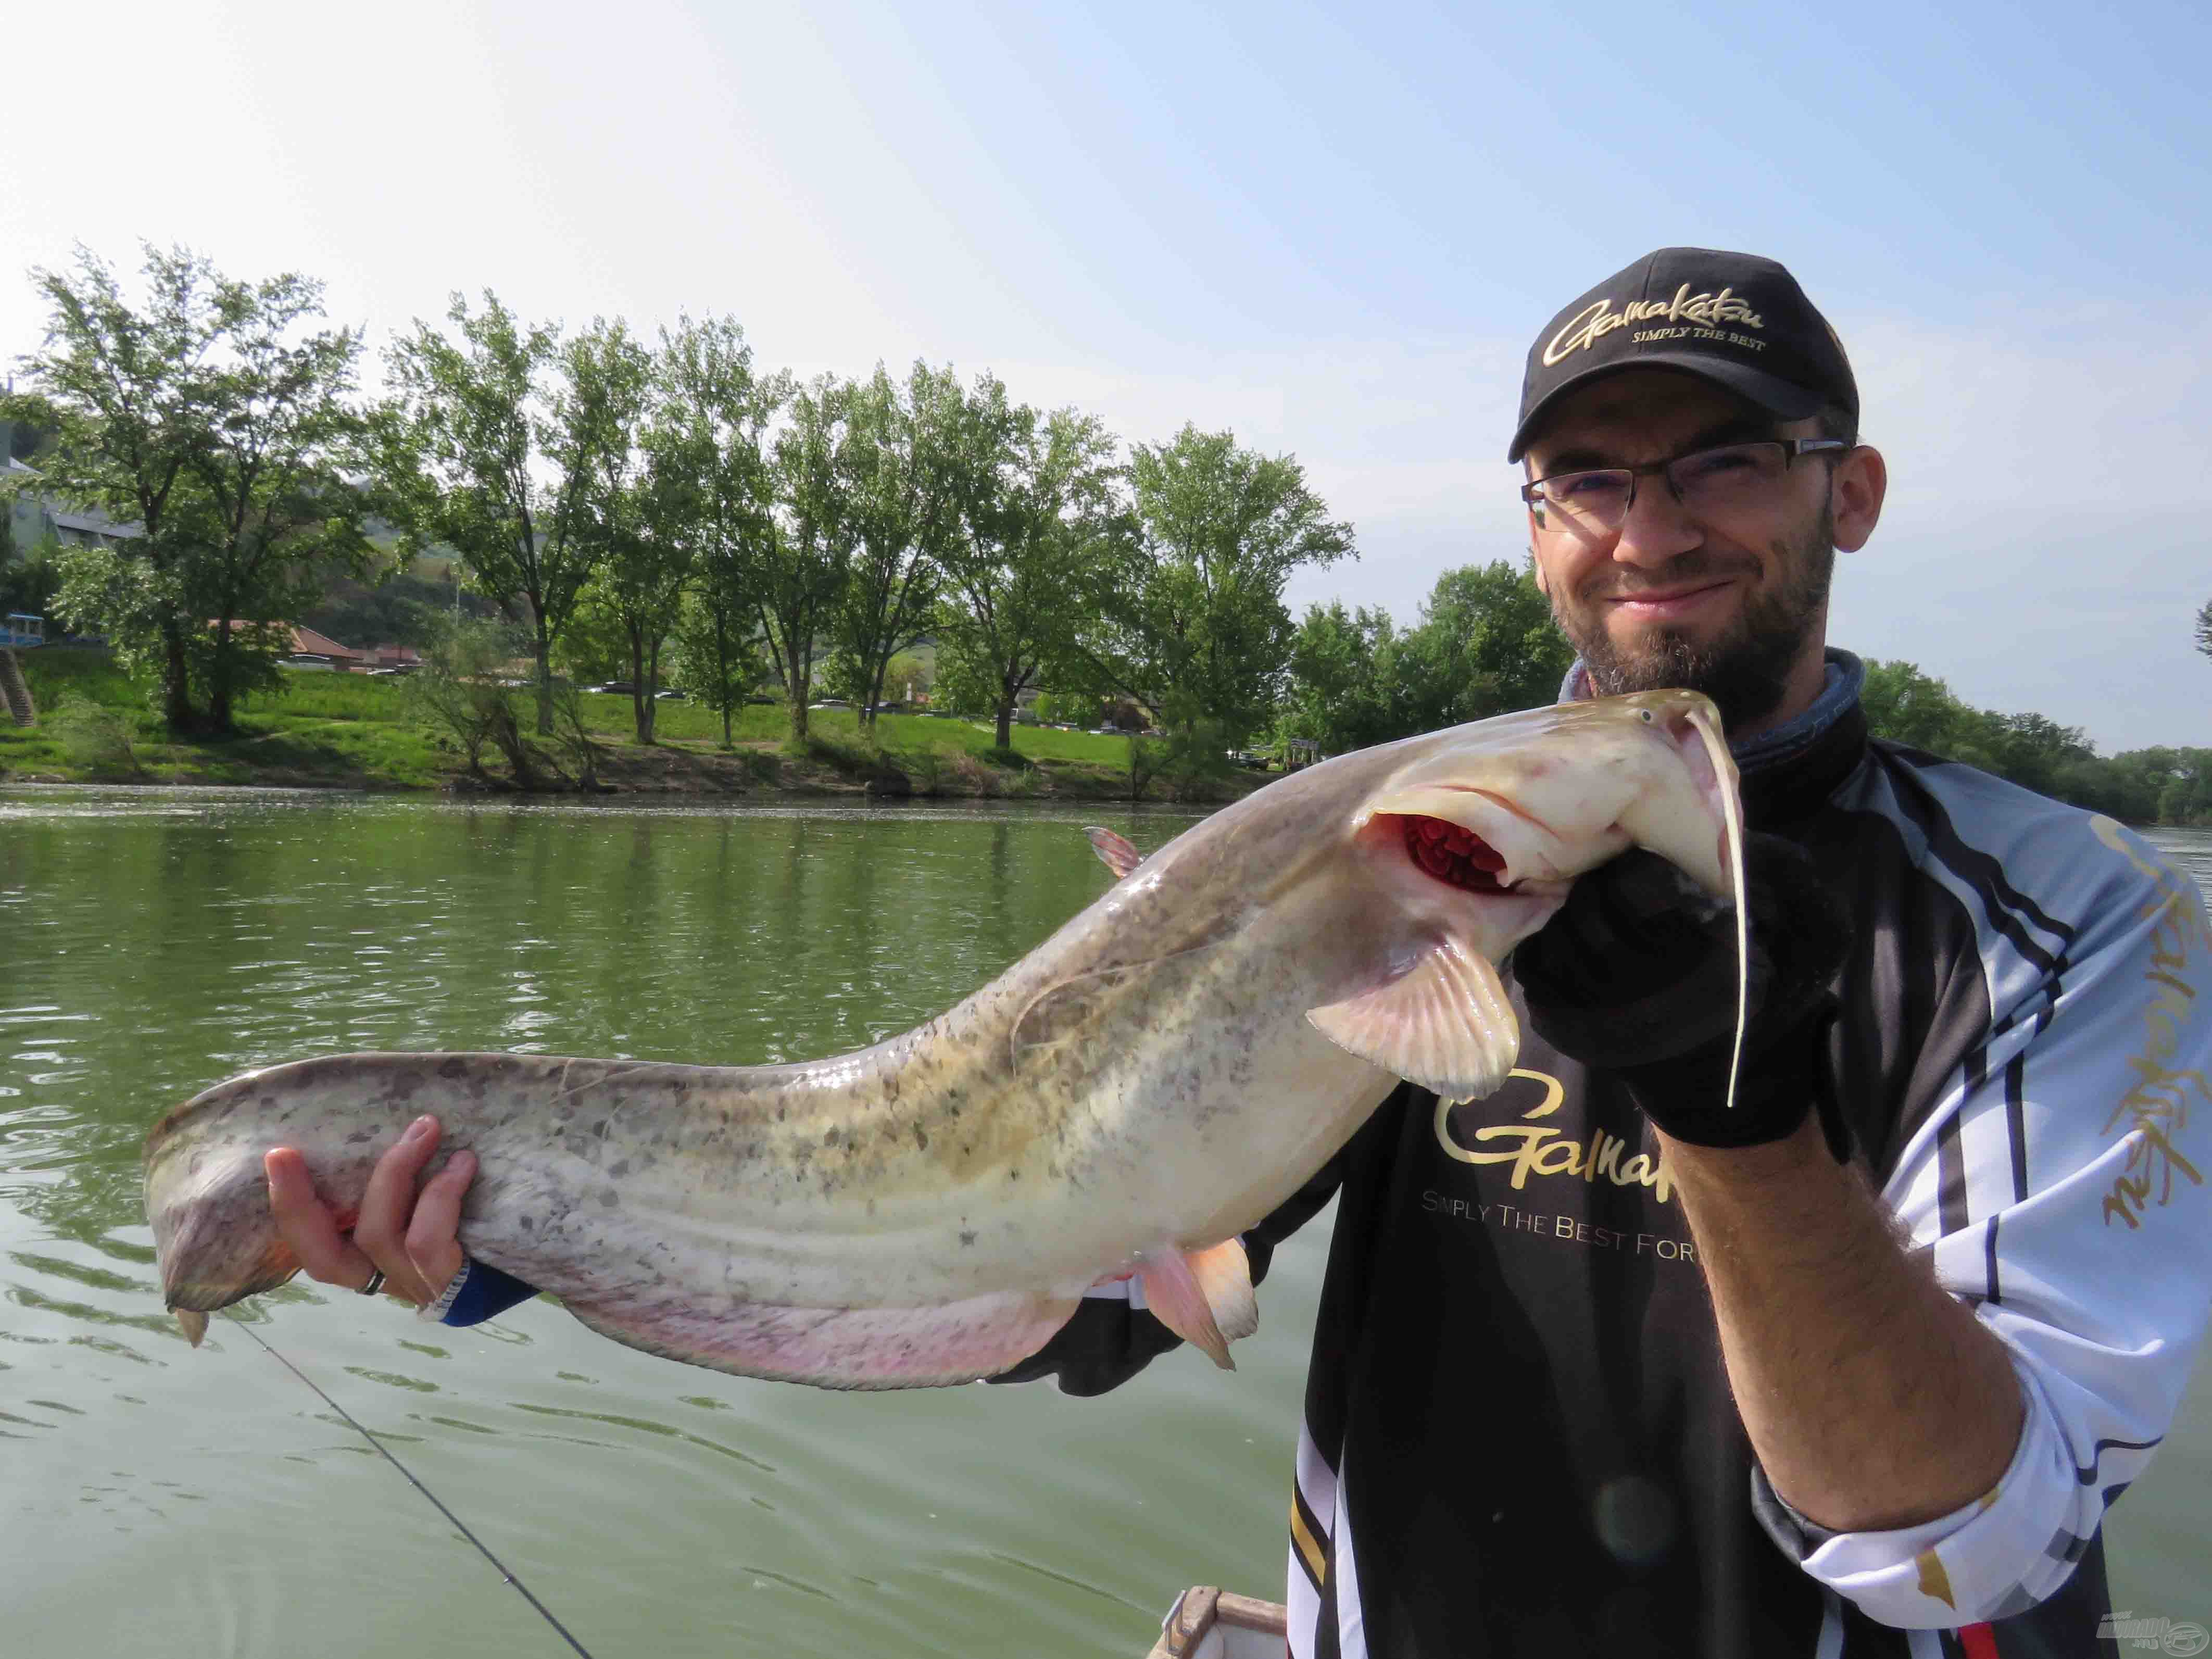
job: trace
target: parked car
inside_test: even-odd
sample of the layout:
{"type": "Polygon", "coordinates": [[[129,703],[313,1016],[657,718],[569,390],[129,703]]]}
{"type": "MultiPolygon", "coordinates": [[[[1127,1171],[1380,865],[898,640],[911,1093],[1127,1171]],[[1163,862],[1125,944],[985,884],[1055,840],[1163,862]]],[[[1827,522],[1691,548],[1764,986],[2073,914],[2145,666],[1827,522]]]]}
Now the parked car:
{"type": "Polygon", "coordinates": [[[617,680],[591,686],[584,689],[597,693],[633,695],[635,689],[634,683],[623,680],[617,680]]]}
{"type": "Polygon", "coordinates": [[[747,706],[776,706],[781,702],[781,699],[763,694],[750,694],[744,700],[747,706]]]}
{"type": "Polygon", "coordinates": [[[688,690],[678,688],[664,688],[655,693],[655,700],[677,701],[690,701],[688,690]]]}
{"type": "Polygon", "coordinates": [[[301,653],[291,654],[279,659],[276,665],[281,668],[301,672],[336,672],[337,666],[335,659],[329,655],[301,653]]]}

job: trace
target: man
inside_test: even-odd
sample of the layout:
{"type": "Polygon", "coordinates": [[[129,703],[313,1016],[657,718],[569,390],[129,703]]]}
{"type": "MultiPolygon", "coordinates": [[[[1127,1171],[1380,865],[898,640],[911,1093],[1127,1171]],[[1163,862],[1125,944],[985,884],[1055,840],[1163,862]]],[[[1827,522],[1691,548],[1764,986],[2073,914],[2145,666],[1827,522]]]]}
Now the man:
{"type": "MultiPolygon", "coordinates": [[[[1952,764],[1866,739],[1856,659],[1824,648],[1832,554],[1865,544],[1883,505],[1884,462],[1857,441],[1858,392],[1840,343],[1785,270],[1737,253],[1662,249],[1565,307],[1532,347],[1510,459],[1524,461],[1536,575],[1579,657],[1566,696],[1689,684],[1720,704],[1741,772],[1752,845],[1755,1009],[1736,1107],[1723,1106],[1732,1030],[1730,929],[1656,860],[1632,854],[1592,874],[1514,960],[1525,1043],[1506,1087],[1469,1106],[1401,1087],[1310,1188],[1247,1239],[1255,1263],[1334,1194],[1340,1201],[1307,1391],[1291,1517],[1292,1650],[1302,1655],[2095,1653],[2106,1602],[2099,1524],[2163,1434],[2189,1374],[2212,1276],[2212,1219],[2189,1109],[2212,1106],[2209,934],[2193,886],[2122,830],[1952,764]]],[[[464,1263],[453,1238],[466,1158],[410,1199],[437,1138],[433,1125],[385,1160],[351,1243],[337,1234],[290,1154],[271,1154],[271,1194],[308,1271],[331,1283],[393,1286],[459,1321],[522,1291],[464,1263]]],[[[1109,1290],[1013,1374],[1087,1394],[1121,1382],[1175,1340],[1109,1290]]]]}

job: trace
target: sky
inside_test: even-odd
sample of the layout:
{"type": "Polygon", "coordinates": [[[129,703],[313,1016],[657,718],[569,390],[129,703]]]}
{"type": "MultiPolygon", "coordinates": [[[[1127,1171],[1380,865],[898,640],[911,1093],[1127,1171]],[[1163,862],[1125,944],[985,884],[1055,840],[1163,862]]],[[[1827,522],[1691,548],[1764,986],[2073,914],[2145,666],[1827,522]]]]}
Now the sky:
{"type": "Polygon", "coordinates": [[[39,347],[45,316],[27,273],[67,265],[79,243],[127,268],[142,242],[187,245],[240,278],[295,270],[325,280],[332,317],[366,328],[374,349],[463,289],[572,326],[617,315],[647,332],[684,313],[735,315],[765,365],[853,374],[919,358],[1000,374],[1021,401],[1095,411],[1129,442],[1165,441],[1187,422],[1298,459],[1334,514],[1354,523],[1360,558],[1294,579],[1291,601],[1381,605],[1407,623],[1447,568],[1522,556],[1528,535],[1504,452],[1528,342],[1563,304],[1655,246],[1686,244],[1763,252],[1788,264],[1846,341],[1861,383],[1865,434],[1889,459],[1893,493],[1874,541],[1840,562],[1829,637],[1865,656],[1912,660],[1972,702],[2081,726],[2106,753],[2154,744],[2212,744],[2212,662],[2194,649],[2192,618],[2212,593],[2212,104],[2201,93],[2212,11],[2154,0],[2105,8],[1989,4],[1419,6],[871,3],[585,6],[391,0],[377,8],[76,0],[10,16],[0,204],[0,362],[39,347]]]}

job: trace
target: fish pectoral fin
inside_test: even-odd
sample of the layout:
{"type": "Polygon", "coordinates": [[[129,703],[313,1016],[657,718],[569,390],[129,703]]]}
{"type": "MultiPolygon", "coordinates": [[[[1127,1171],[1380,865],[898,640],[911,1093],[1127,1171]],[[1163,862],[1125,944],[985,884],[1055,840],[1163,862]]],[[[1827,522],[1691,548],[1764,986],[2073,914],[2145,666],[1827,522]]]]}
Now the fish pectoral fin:
{"type": "Polygon", "coordinates": [[[1309,1011],[1307,1018],[1319,1030],[1345,1049],[1449,1100],[1479,1097],[1492,1091],[1511,1070],[1519,1046],[1518,1023],[1496,970],[1487,960],[1448,940],[1437,945],[1407,974],[1351,998],[1309,1011]]]}
{"type": "Polygon", "coordinates": [[[1258,1316],[1246,1252],[1240,1239],[1232,1238],[1206,1249],[1186,1252],[1169,1248],[1146,1255],[1141,1272],[1146,1306],[1176,1334],[1201,1349],[1222,1369],[1235,1370],[1227,1343],[1249,1335],[1257,1328],[1258,1316]]]}
{"type": "Polygon", "coordinates": [[[1088,826],[1085,832],[1094,851],[1118,880],[1129,875],[1142,860],[1144,854],[1124,837],[1109,829],[1099,826],[1088,826]]]}

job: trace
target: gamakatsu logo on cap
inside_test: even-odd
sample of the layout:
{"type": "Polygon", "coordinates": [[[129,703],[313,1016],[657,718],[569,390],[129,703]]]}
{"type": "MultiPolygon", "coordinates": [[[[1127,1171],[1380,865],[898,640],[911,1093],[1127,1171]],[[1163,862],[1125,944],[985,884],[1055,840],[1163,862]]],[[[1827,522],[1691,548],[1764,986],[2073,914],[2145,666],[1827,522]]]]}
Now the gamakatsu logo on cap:
{"type": "Polygon", "coordinates": [[[1725,286],[1717,293],[1692,294],[1689,283],[1683,283],[1671,301],[1637,301],[1617,312],[1611,309],[1609,300],[1600,300],[1570,319],[1547,345],[1542,361],[1547,367],[1556,365],[1574,351],[1591,345],[1617,328],[1645,322],[1689,323],[1716,330],[1729,323],[1763,330],[1763,320],[1741,296],[1725,286]]]}

